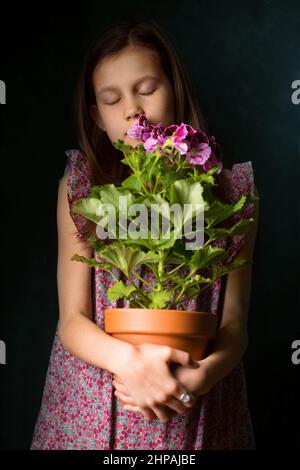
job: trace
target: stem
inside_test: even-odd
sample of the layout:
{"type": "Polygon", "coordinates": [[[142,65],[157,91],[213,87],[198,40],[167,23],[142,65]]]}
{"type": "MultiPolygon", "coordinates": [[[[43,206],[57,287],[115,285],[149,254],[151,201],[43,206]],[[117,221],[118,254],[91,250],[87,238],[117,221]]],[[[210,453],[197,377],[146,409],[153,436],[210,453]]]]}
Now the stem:
{"type": "MultiPolygon", "coordinates": [[[[149,174],[149,180],[151,184],[151,182],[152,172],[155,166],[160,158],[160,156],[156,156],[155,160],[152,166],[151,167],[149,174]]],[[[160,174],[159,172],[158,175],[156,177],[154,188],[152,190],[152,194],[155,194],[156,189],[158,181],[160,174]]]]}
{"type": "MultiPolygon", "coordinates": [[[[183,301],[189,300],[190,298],[195,297],[196,294],[197,296],[204,290],[210,286],[214,281],[210,283],[205,285],[203,288],[198,291],[198,293],[193,293],[185,298],[183,301]]],[[[176,298],[169,308],[171,309],[172,308],[176,306],[177,299],[176,298]]]]}
{"type": "MultiPolygon", "coordinates": [[[[144,310],[145,306],[146,305],[144,305],[136,299],[135,300],[136,304],[137,304],[143,308],[144,310]]],[[[129,302],[130,304],[130,299],[129,302]]]]}
{"type": "Polygon", "coordinates": [[[179,265],[172,270],[167,273],[169,276],[169,274],[173,274],[175,271],[179,269],[183,266],[184,266],[185,263],[181,263],[183,264],[179,265]]]}
{"type": "Polygon", "coordinates": [[[139,275],[136,271],[132,271],[135,276],[144,284],[152,290],[154,291],[156,290],[152,287],[154,286],[152,286],[140,276],[139,275]]]}
{"type": "MultiPolygon", "coordinates": [[[[151,181],[152,173],[153,169],[157,162],[159,157],[156,157],[150,169],[149,176],[149,180],[151,185],[151,181]]],[[[154,193],[154,190],[151,192],[154,193]]]]}
{"type": "Polygon", "coordinates": [[[183,286],[180,292],[174,301],[174,302],[178,302],[178,301],[183,294],[185,290],[185,286],[183,286]]]}
{"type": "Polygon", "coordinates": [[[106,268],[101,267],[101,269],[102,269],[110,273],[113,278],[118,282],[119,280],[114,273],[110,270],[106,268]]]}
{"type": "MultiPolygon", "coordinates": [[[[126,276],[129,280],[130,283],[136,288],[137,292],[142,298],[147,305],[148,301],[147,297],[140,287],[139,287],[133,282],[131,278],[126,276]]],[[[154,292],[155,292],[155,288],[152,288],[154,287],[150,285],[134,271],[132,271],[136,276],[139,279],[146,285],[154,292]]]]}
{"type": "Polygon", "coordinates": [[[153,193],[155,193],[157,185],[159,180],[160,174],[160,172],[158,172],[158,175],[157,175],[153,191],[153,193]]]}
{"type": "Polygon", "coordinates": [[[164,272],[164,255],[163,252],[160,256],[158,263],[158,267],[157,272],[158,276],[157,278],[157,282],[159,289],[158,289],[159,291],[162,290],[163,285],[161,278],[161,276],[164,272]]]}
{"type": "MultiPolygon", "coordinates": [[[[195,285],[199,284],[199,281],[195,281],[195,282],[191,284],[186,287],[186,285],[183,286],[180,292],[176,298],[174,302],[177,302],[183,294],[184,294],[185,290],[189,289],[195,285]]],[[[191,270],[187,277],[186,276],[185,281],[187,281],[191,276],[191,275],[195,273],[195,271],[191,270]]],[[[174,287],[174,291],[176,288],[177,287],[174,287]]],[[[209,282],[211,283],[207,285],[209,285],[213,282],[209,282]]]]}

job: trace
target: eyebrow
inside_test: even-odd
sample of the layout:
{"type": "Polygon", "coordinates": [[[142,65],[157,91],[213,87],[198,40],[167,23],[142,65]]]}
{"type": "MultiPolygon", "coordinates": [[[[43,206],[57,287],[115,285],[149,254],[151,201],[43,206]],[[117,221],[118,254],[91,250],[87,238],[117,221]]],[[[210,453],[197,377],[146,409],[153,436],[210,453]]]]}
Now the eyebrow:
{"type": "MultiPolygon", "coordinates": [[[[158,80],[158,77],[150,75],[146,75],[138,79],[135,83],[135,85],[137,85],[141,83],[143,81],[147,79],[154,79],[158,80]]],[[[98,91],[98,95],[99,95],[106,91],[114,91],[118,89],[118,87],[114,86],[107,86],[102,88],[98,91]]]]}

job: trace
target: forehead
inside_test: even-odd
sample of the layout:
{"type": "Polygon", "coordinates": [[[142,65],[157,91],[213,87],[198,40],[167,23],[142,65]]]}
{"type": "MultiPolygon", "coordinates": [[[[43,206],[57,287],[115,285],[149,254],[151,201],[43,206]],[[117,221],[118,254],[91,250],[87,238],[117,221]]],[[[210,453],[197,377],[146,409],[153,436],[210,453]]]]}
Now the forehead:
{"type": "Polygon", "coordinates": [[[147,76],[161,78],[163,74],[157,53],[147,48],[140,46],[128,46],[115,56],[108,56],[101,60],[94,70],[93,75],[93,82],[98,91],[108,87],[116,89],[123,86],[130,85],[140,78],[147,76]]]}

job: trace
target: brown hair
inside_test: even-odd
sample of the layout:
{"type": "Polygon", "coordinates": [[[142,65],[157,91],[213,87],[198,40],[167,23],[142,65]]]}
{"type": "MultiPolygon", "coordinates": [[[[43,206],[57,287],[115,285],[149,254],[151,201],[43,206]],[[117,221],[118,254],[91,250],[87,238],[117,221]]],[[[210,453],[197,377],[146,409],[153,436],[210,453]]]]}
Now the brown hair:
{"type": "Polygon", "coordinates": [[[81,68],[74,96],[74,110],[75,126],[79,148],[86,156],[92,171],[93,184],[100,185],[106,183],[120,184],[128,174],[127,166],[123,165],[120,161],[123,157],[123,153],[114,147],[105,132],[99,128],[89,112],[90,106],[96,102],[92,78],[93,72],[96,66],[104,57],[118,53],[125,47],[129,45],[141,45],[155,51],[159,55],[160,63],[170,82],[174,91],[175,109],[175,124],[186,123],[196,128],[200,128],[206,131],[206,125],[193,91],[191,84],[176,50],[168,37],[163,33],[155,20],[151,19],[131,19],[115,23],[94,39],[87,52],[81,68]]]}

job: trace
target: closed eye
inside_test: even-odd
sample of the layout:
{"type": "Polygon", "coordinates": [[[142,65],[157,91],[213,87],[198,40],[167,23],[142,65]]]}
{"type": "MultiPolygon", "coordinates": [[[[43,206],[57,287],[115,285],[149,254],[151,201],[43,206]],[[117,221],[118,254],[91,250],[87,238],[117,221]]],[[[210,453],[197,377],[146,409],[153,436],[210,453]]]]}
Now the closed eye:
{"type": "Polygon", "coordinates": [[[155,89],[150,92],[146,93],[141,93],[141,95],[150,95],[154,93],[155,89]]]}
{"type": "MultiPolygon", "coordinates": [[[[155,89],[150,92],[146,93],[139,93],[142,95],[150,95],[154,93],[155,89]]],[[[119,101],[119,100],[114,101],[116,102],[108,103],[104,103],[107,105],[113,105],[119,101]]]]}

